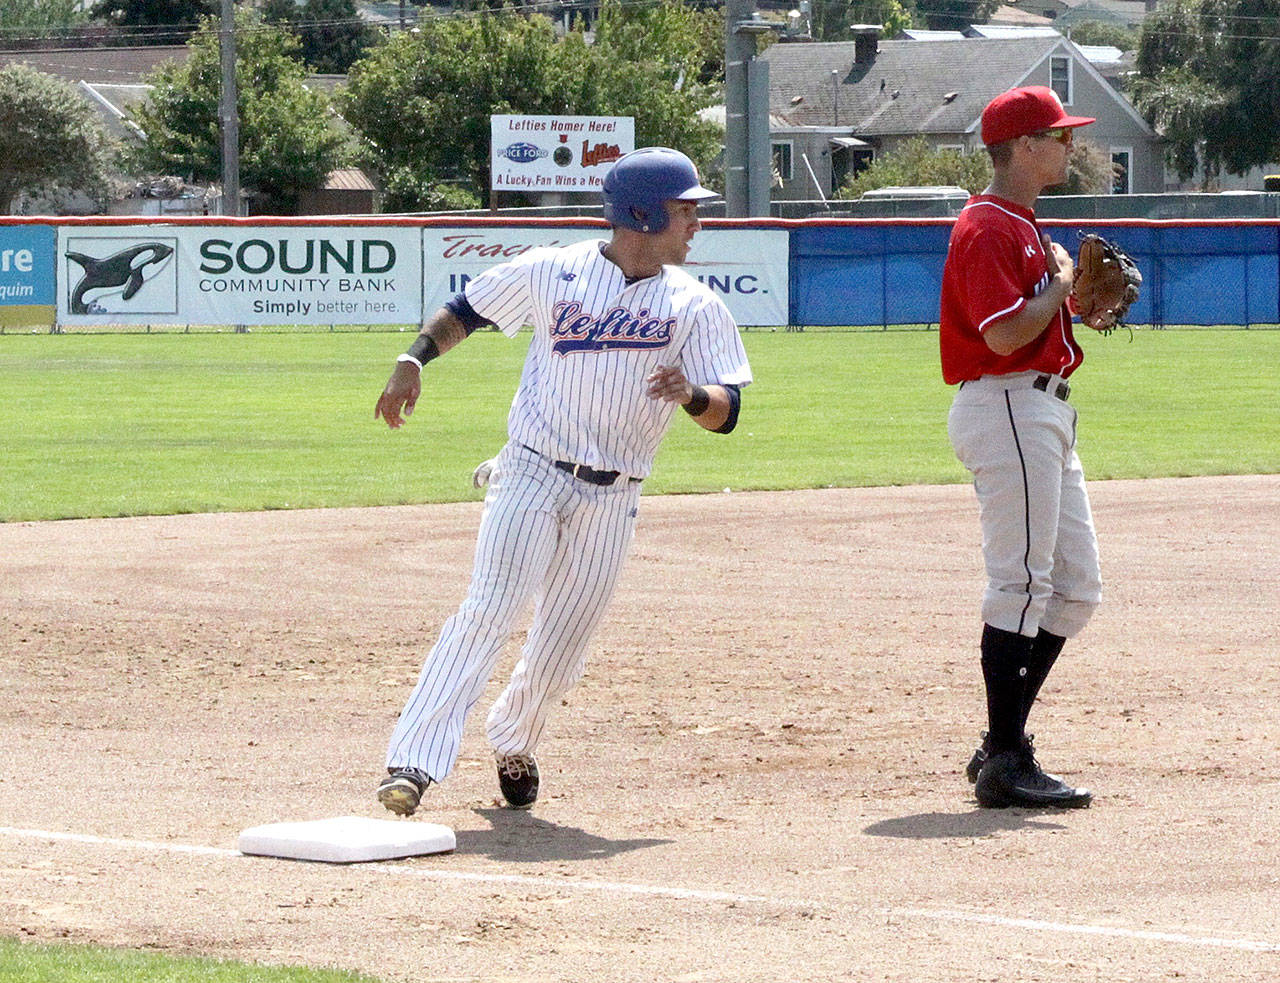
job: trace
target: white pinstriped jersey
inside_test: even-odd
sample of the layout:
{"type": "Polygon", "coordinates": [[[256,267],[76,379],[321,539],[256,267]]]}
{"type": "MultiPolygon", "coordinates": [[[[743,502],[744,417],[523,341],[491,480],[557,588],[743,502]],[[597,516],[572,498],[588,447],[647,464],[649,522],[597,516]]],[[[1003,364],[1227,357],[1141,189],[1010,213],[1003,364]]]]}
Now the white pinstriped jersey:
{"type": "Polygon", "coordinates": [[[472,308],[512,337],[526,324],[534,327],[534,335],[509,415],[508,430],[511,439],[550,457],[637,477],[647,477],[661,441],[670,424],[675,405],[645,395],[645,378],[660,364],[678,364],[692,384],[750,384],[751,373],[735,322],[722,301],[694,278],[677,267],[665,266],[660,274],[628,285],[621,269],[600,253],[606,242],[593,239],[563,247],[535,249],[510,262],[492,268],[468,282],[464,292],[472,308]]]}

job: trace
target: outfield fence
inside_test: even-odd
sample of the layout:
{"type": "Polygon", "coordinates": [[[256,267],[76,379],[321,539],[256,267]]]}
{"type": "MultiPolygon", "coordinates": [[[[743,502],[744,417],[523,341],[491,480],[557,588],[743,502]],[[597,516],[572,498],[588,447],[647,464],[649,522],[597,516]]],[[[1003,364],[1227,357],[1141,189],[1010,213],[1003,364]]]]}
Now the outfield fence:
{"type": "MultiPolygon", "coordinates": [[[[608,234],[597,219],[359,218],[112,218],[0,219],[0,333],[91,331],[410,331],[482,269],[535,248],[608,234]]],[[[690,253],[687,269],[723,299],[742,327],[793,330],[935,329],[939,287],[953,218],[905,219],[707,220],[690,253]]],[[[1079,221],[1049,218],[1040,224],[1073,253],[1079,233],[1095,232],[1116,240],[1134,257],[1145,279],[1140,297],[1129,313],[1134,326],[1274,328],[1280,324],[1280,219],[1079,221]]]]}

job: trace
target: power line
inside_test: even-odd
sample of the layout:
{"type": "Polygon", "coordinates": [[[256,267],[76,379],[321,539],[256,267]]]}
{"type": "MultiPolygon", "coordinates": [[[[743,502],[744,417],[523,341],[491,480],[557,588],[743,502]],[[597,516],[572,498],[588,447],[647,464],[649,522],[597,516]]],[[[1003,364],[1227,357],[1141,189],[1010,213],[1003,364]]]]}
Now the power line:
{"type": "MultiPolygon", "coordinates": [[[[96,25],[92,23],[42,31],[20,28],[0,27],[0,43],[37,43],[84,40],[140,42],[136,44],[106,44],[93,46],[106,49],[144,45],[148,39],[189,37],[201,29],[201,22],[182,22],[164,25],[96,25]]],[[[1280,42],[1280,15],[1214,14],[1206,17],[1202,11],[1193,10],[1187,15],[1199,27],[1211,27],[1219,24],[1236,29],[1232,32],[1214,31],[1213,39],[1228,41],[1280,42]],[[1253,23],[1277,33],[1238,33],[1239,29],[1253,23]]],[[[410,31],[422,22],[526,15],[550,10],[562,12],[577,10],[576,5],[559,0],[530,0],[530,2],[473,10],[425,10],[404,30],[410,31]]],[[[235,28],[237,37],[283,29],[295,33],[313,30],[362,27],[393,35],[402,32],[395,22],[377,22],[355,17],[267,22],[235,28]]],[[[1131,29],[1144,35],[1171,39],[1203,37],[1204,30],[1157,29],[1139,24],[1131,29]]],[[[916,5],[915,12],[922,16],[950,14],[954,12],[935,7],[916,5]]],[[[653,0],[619,0],[622,7],[654,6],[653,0]]],[[[700,9],[697,5],[689,4],[690,9],[700,9]]]]}

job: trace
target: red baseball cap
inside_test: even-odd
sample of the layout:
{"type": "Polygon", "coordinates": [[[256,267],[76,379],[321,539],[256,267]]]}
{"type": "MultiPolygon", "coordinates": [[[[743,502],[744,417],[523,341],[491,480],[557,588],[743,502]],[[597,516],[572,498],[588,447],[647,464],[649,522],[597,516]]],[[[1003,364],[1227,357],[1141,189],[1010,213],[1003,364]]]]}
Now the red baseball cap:
{"type": "Polygon", "coordinates": [[[1029,86],[1009,90],[995,97],[984,109],[981,120],[981,134],[984,145],[991,146],[1022,136],[1049,129],[1084,126],[1095,122],[1095,118],[1070,116],[1066,113],[1058,96],[1052,89],[1044,86],[1029,86]]]}

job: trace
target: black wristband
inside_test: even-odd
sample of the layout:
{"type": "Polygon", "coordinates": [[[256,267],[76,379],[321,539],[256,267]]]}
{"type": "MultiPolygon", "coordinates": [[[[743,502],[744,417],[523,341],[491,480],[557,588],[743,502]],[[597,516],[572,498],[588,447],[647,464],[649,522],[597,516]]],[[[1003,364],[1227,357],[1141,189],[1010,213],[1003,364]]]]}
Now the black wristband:
{"type": "Polygon", "coordinates": [[[440,353],[434,339],[427,335],[419,334],[406,353],[422,365],[438,357],[440,353]]]}
{"type": "Polygon", "coordinates": [[[692,417],[697,417],[703,414],[708,408],[710,404],[710,398],[706,388],[696,385],[693,388],[693,393],[689,402],[683,405],[684,410],[692,417]]]}

